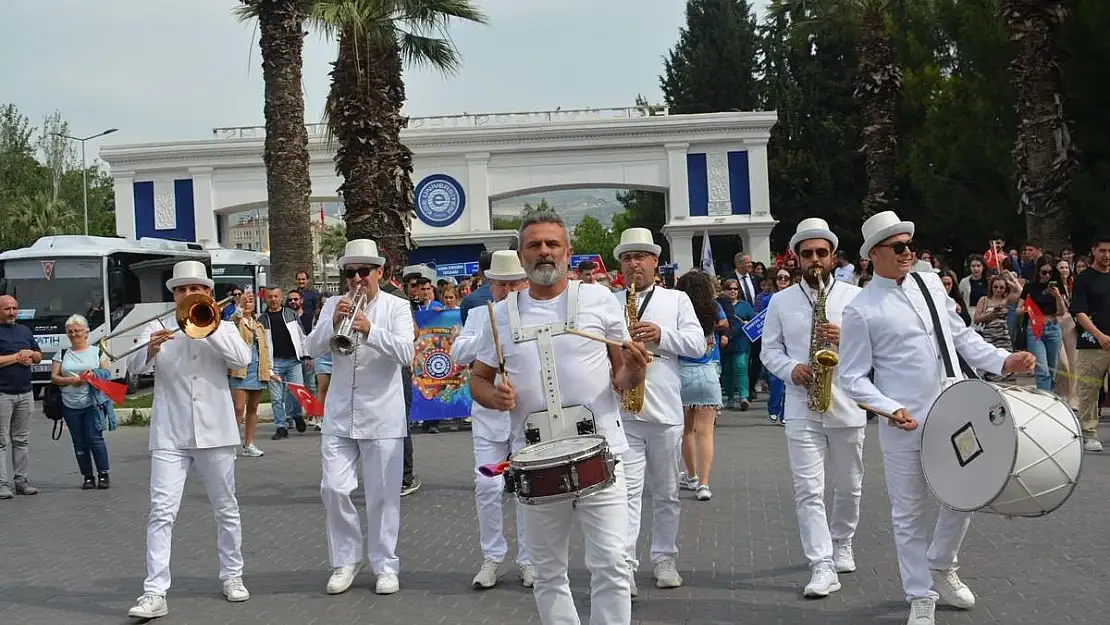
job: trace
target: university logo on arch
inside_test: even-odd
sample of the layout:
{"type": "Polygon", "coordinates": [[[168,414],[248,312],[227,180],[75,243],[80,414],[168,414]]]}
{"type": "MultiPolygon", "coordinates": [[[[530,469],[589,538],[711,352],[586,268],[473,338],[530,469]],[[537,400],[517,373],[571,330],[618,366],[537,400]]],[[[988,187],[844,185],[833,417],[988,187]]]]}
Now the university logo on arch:
{"type": "Polygon", "coordinates": [[[56,261],[52,260],[41,260],[45,278],[48,280],[52,280],[54,276],[54,270],[56,261]]]}

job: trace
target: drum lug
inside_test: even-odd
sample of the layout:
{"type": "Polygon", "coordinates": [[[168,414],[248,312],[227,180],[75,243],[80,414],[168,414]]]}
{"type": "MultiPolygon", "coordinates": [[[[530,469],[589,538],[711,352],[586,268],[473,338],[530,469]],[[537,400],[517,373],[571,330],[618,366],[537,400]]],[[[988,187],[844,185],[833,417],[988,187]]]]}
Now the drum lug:
{"type": "Polygon", "coordinates": [[[578,491],[580,484],[580,480],[576,466],[572,465],[570,468],[570,480],[571,490],[578,491]]]}

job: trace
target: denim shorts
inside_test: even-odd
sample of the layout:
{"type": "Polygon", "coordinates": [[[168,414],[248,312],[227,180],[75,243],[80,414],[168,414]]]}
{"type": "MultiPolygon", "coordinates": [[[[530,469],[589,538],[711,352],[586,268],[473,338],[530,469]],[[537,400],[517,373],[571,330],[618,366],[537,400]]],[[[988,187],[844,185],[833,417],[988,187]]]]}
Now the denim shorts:
{"type": "Polygon", "coordinates": [[[715,362],[701,363],[692,363],[680,362],[681,399],[684,407],[711,407],[720,408],[722,404],[722,393],[720,383],[719,363],[715,362]]]}
{"type": "Polygon", "coordinates": [[[313,359],[313,370],[316,375],[331,375],[332,371],[332,358],[330,354],[328,356],[321,358],[317,358],[313,359]]]}

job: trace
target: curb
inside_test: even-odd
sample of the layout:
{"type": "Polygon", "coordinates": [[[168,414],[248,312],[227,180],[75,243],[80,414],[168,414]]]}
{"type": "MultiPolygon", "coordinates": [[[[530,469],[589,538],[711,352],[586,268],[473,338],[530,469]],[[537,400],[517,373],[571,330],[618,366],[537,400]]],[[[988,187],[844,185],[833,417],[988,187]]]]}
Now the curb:
{"type": "MultiPolygon", "coordinates": [[[[136,419],[137,414],[140,418],[137,420],[144,425],[149,422],[151,408],[116,408],[117,421],[119,425],[131,425],[136,419]]],[[[273,423],[271,403],[261,403],[258,409],[258,423],[273,423]]]]}

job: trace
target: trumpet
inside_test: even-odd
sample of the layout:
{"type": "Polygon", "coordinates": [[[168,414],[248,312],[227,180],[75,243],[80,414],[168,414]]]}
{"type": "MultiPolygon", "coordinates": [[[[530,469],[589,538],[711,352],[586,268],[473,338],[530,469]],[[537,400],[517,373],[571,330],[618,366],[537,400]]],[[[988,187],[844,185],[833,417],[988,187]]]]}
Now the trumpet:
{"type": "Polygon", "coordinates": [[[102,353],[112,361],[116,361],[147,347],[150,341],[135,346],[119,354],[110,353],[107,344],[108,340],[139,328],[173,314],[178,325],[176,331],[180,331],[190,338],[194,339],[207,338],[219,328],[222,310],[234,300],[231,296],[219,301],[204,293],[194,293],[183,298],[174,308],[122,329],[118,329],[99,340],[98,346],[102,353]]]}
{"type": "Polygon", "coordinates": [[[361,285],[348,297],[354,302],[349,314],[341,321],[329,343],[331,350],[343,355],[349,355],[355,351],[357,334],[353,329],[355,315],[365,307],[368,301],[368,297],[365,288],[361,285]]]}

